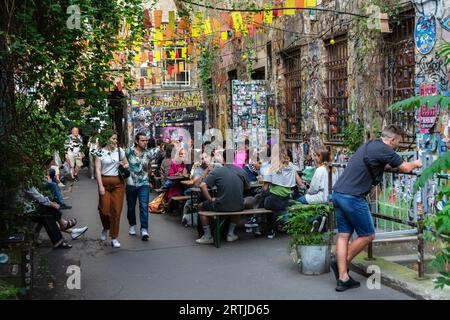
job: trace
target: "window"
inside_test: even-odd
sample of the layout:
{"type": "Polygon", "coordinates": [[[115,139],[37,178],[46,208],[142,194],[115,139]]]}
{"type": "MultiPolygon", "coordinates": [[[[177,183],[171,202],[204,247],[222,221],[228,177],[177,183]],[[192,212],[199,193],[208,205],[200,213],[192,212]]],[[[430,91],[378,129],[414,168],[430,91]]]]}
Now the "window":
{"type": "Polygon", "coordinates": [[[306,72],[307,65],[305,61],[302,61],[302,57],[307,57],[307,46],[303,46],[293,51],[284,52],[284,64],[286,72],[284,75],[286,82],[286,89],[285,93],[286,107],[287,134],[286,138],[289,140],[301,140],[302,106],[302,98],[304,94],[303,90],[306,88],[302,75],[306,72]]]}
{"type": "MultiPolygon", "coordinates": [[[[382,50],[384,62],[382,65],[383,100],[386,107],[397,101],[406,99],[415,95],[415,56],[414,33],[414,10],[400,14],[400,20],[395,22],[391,27],[392,33],[388,34],[384,37],[384,42],[382,50]]],[[[412,144],[415,140],[415,119],[414,112],[387,112],[385,122],[397,124],[404,129],[403,144],[412,144]]]]}
{"type": "Polygon", "coordinates": [[[325,64],[326,74],[326,78],[325,82],[326,86],[326,96],[325,100],[328,111],[328,138],[330,142],[337,141],[343,141],[343,131],[346,125],[348,108],[347,104],[348,96],[348,91],[347,87],[348,83],[348,70],[347,72],[348,57],[347,36],[344,35],[334,37],[334,44],[331,44],[329,40],[325,42],[325,46],[327,54],[327,60],[325,64]]]}
{"type": "Polygon", "coordinates": [[[162,61],[163,65],[162,86],[190,86],[190,77],[189,64],[187,61],[187,57],[183,58],[183,49],[185,52],[186,48],[180,47],[165,47],[161,49],[161,53],[163,57],[167,57],[162,61]]]}

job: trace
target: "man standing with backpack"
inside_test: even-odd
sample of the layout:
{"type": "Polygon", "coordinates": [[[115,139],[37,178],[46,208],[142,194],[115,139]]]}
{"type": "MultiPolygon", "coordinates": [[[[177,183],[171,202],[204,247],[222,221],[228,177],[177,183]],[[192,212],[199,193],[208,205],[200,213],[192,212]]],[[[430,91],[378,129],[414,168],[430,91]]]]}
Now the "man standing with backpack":
{"type": "Polygon", "coordinates": [[[407,173],[422,166],[421,160],[409,162],[404,161],[395,151],[399,146],[403,131],[395,125],[390,125],[382,131],[381,138],[369,141],[363,144],[352,157],[343,173],[334,186],[334,191],[332,197],[335,210],[338,229],[338,237],[336,245],[336,257],[332,257],[331,266],[337,281],[336,291],[344,291],[348,289],[359,287],[360,283],[349,276],[347,267],[351,262],[375,237],[375,230],[366,196],[370,193],[372,186],[376,186],[380,182],[385,168],[398,168],[400,172],[407,173]],[[350,236],[356,231],[358,237],[349,244],[350,236]]]}

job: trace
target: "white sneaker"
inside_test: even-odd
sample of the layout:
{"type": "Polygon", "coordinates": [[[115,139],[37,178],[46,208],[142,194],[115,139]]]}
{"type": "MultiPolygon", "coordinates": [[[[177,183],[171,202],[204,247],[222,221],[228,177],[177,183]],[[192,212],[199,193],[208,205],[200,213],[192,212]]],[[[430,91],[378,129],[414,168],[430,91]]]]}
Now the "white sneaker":
{"type": "Polygon", "coordinates": [[[91,176],[91,179],[94,180],[96,178],[93,176],[91,176]]]}
{"type": "Polygon", "coordinates": [[[121,246],[119,241],[117,239],[113,239],[111,242],[112,247],[116,248],[120,248],[120,246],[121,246]]]}
{"type": "Polygon", "coordinates": [[[64,184],[60,182],[58,185],[60,188],[64,188],[66,186],[64,184]]]}
{"type": "Polygon", "coordinates": [[[141,240],[144,241],[148,241],[149,237],[149,234],[147,230],[146,229],[142,229],[141,232],[141,240]]]}
{"type": "Polygon", "coordinates": [[[213,244],[213,242],[214,242],[212,237],[206,237],[204,234],[202,237],[196,240],[196,243],[203,244],[213,244]]]}
{"type": "Polygon", "coordinates": [[[135,226],[130,226],[129,229],[129,235],[134,235],[132,236],[136,235],[136,231],[135,226]]]}
{"type": "Polygon", "coordinates": [[[238,238],[239,237],[235,234],[228,234],[227,237],[226,241],[229,242],[233,242],[237,240],[238,238]]]}
{"type": "Polygon", "coordinates": [[[77,228],[73,228],[71,234],[72,240],[74,240],[78,238],[80,236],[87,231],[88,227],[86,225],[85,227],[77,228]]]}
{"type": "Polygon", "coordinates": [[[107,240],[107,234],[108,230],[104,229],[103,229],[101,233],[100,240],[105,241],[107,240]]]}

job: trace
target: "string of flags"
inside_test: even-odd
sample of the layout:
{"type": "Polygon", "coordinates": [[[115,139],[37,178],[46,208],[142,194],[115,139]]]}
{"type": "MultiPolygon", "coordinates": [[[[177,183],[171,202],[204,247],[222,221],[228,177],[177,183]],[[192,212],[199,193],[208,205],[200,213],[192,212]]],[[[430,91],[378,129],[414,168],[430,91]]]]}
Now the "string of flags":
{"type": "MultiPolygon", "coordinates": [[[[273,2],[264,5],[263,11],[257,12],[243,12],[237,11],[216,13],[212,16],[206,16],[205,12],[197,11],[192,18],[184,16],[177,18],[174,11],[167,11],[168,21],[163,22],[163,10],[145,10],[143,22],[147,32],[147,38],[141,43],[136,43],[134,50],[136,52],[133,58],[133,64],[141,66],[140,78],[135,87],[144,88],[146,82],[154,84],[161,84],[163,80],[175,80],[180,74],[191,71],[192,64],[196,64],[202,50],[206,50],[203,46],[207,37],[211,39],[214,46],[223,48],[228,41],[250,36],[254,36],[256,32],[264,32],[264,26],[272,24],[275,19],[284,15],[292,16],[299,12],[306,11],[317,6],[317,0],[273,0],[273,2]]],[[[122,66],[127,63],[128,57],[125,52],[115,52],[110,63],[113,67],[122,66]]],[[[125,25],[123,32],[118,38],[122,39],[128,36],[130,27],[125,25]]],[[[122,91],[123,77],[117,77],[116,81],[119,91],[122,91]]],[[[243,45],[241,40],[238,45],[243,45]]]]}

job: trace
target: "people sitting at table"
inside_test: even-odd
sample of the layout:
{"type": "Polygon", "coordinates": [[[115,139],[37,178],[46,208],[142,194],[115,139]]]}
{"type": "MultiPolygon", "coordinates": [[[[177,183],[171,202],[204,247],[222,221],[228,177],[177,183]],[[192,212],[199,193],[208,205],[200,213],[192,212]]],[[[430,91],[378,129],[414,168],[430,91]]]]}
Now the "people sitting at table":
{"type": "MultiPolygon", "coordinates": [[[[316,165],[316,169],[313,176],[307,193],[303,196],[297,199],[296,201],[305,204],[312,204],[327,203],[329,195],[329,170],[328,164],[331,160],[331,156],[330,152],[326,149],[317,149],[314,153],[314,161],[316,165]]],[[[332,168],[332,182],[333,186],[337,179],[337,170],[334,168],[332,168]]]]}
{"type": "MultiPolygon", "coordinates": [[[[244,210],[244,190],[249,188],[249,183],[245,171],[231,164],[226,164],[226,152],[224,151],[222,156],[223,160],[223,166],[215,169],[208,174],[200,185],[201,192],[207,200],[199,204],[199,211],[205,211],[230,212],[236,212],[244,210]],[[211,197],[207,187],[212,188],[217,187],[216,197],[211,197]]],[[[202,215],[201,214],[200,219],[204,233],[202,237],[195,241],[200,244],[213,244],[213,239],[210,224],[210,218],[202,215]]],[[[239,215],[232,216],[228,230],[227,241],[232,242],[237,240],[238,236],[234,233],[236,225],[239,220],[239,215]]]]}
{"type": "MultiPolygon", "coordinates": [[[[190,178],[192,182],[191,187],[198,187],[207,175],[212,171],[213,167],[211,163],[211,158],[207,153],[202,153],[200,162],[195,162],[193,166],[191,171],[190,178]]],[[[189,213],[193,210],[192,204],[192,200],[190,199],[186,201],[183,210],[182,223],[186,226],[196,226],[196,220],[198,220],[189,213]],[[195,221],[191,221],[193,217],[195,221]]],[[[191,195],[192,191],[191,189],[187,189],[184,193],[186,195],[191,195]]],[[[201,195],[198,200],[200,201],[205,200],[201,195]]]]}
{"type": "Polygon", "coordinates": [[[279,157],[273,156],[277,154],[278,145],[273,146],[271,163],[266,176],[263,176],[264,186],[263,185],[264,193],[262,196],[262,204],[264,208],[272,211],[272,213],[267,215],[267,224],[268,230],[267,237],[271,239],[275,238],[275,231],[276,227],[275,218],[275,213],[280,213],[285,214],[285,211],[290,204],[292,189],[297,184],[301,184],[302,180],[298,174],[299,168],[292,163],[285,149],[281,149],[279,153],[279,157]]]}
{"type": "MultiPolygon", "coordinates": [[[[168,177],[180,177],[189,178],[189,175],[187,171],[185,163],[186,159],[186,150],[183,148],[178,148],[175,159],[171,160],[171,162],[168,177]]],[[[183,194],[183,186],[178,183],[174,183],[173,181],[167,188],[166,197],[167,202],[174,196],[179,196],[183,194]]]]}
{"type": "Polygon", "coordinates": [[[168,182],[167,178],[169,175],[172,159],[172,153],[174,148],[174,144],[167,144],[165,148],[165,157],[163,161],[161,162],[160,169],[161,182],[163,187],[163,189],[168,189],[172,182],[168,182]]]}

